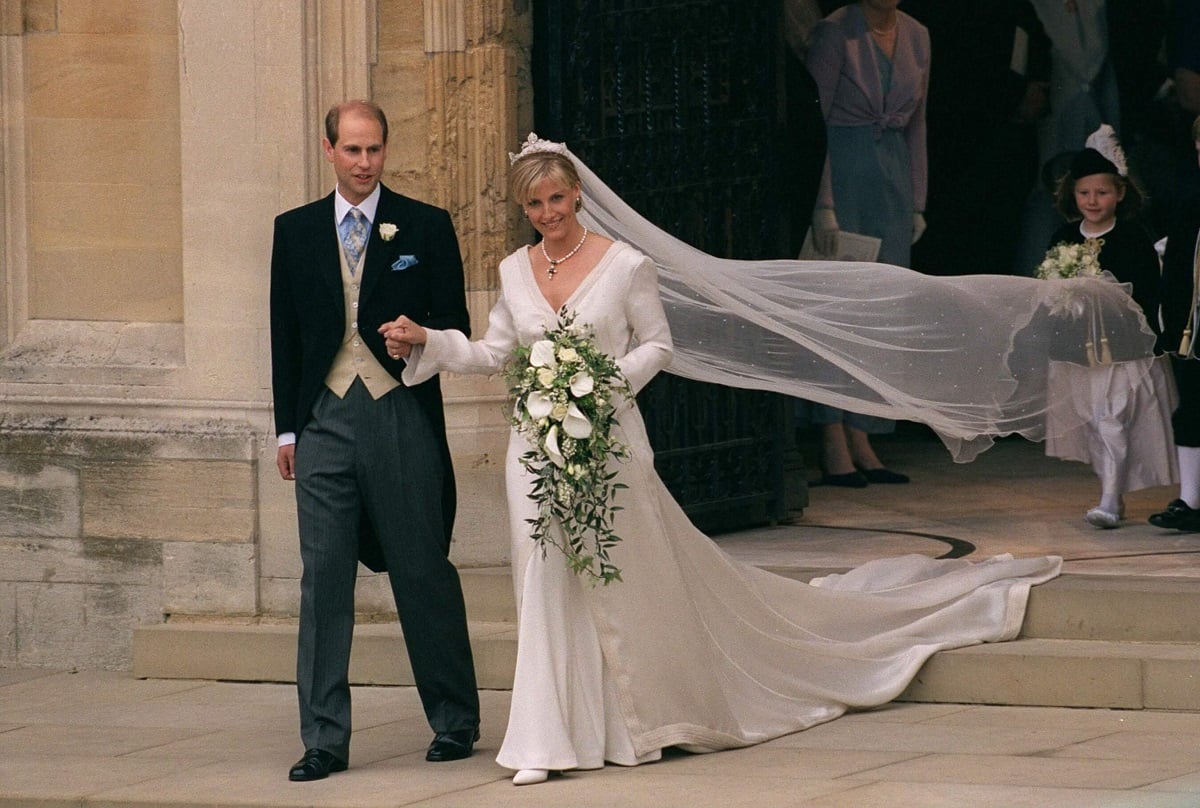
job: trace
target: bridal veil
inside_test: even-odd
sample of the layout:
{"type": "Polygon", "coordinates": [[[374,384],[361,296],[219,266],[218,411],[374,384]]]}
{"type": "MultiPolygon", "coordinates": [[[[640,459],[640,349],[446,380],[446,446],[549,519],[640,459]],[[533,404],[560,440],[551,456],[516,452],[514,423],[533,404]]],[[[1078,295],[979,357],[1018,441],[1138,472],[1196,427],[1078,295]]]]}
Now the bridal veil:
{"type": "MultiPolygon", "coordinates": [[[[657,262],[662,296],[675,344],[675,358],[667,371],[687,378],[742,388],[769,390],[866,414],[930,425],[958,461],[969,462],[1000,436],[1018,434],[1035,441],[1045,439],[1048,360],[1075,362],[1126,361],[1153,357],[1155,337],[1126,288],[1110,279],[1085,278],[1053,281],[983,274],[938,278],[888,264],[797,260],[745,261],[711,257],[662,231],[623,202],[578,157],[568,152],[581,175],[585,205],[580,218],[588,227],[638,248],[657,262]]],[[[988,244],[978,244],[979,255],[963,254],[961,264],[967,271],[987,254],[988,244]]]]}

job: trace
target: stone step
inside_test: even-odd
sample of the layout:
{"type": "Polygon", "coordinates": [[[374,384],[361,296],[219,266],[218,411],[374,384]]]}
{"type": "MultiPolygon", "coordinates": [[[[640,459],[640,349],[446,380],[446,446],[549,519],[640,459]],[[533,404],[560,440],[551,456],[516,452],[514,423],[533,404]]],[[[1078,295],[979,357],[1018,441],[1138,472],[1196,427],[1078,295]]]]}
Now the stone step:
{"type": "Polygon", "coordinates": [[[899,700],[921,702],[1200,711],[1200,645],[1185,643],[1144,643],[1083,640],[1019,639],[1012,642],[982,645],[936,653],[921,670],[899,700]]]}
{"type": "Polygon", "coordinates": [[[1189,579],[1065,575],[1031,590],[1022,636],[1051,639],[1110,640],[1137,642],[1169,642],[1200,643],[1200,581],[1189,579]]]}
{"type": "MultiPolygon", "coordinates": [[[[928,661],[899,700],[926,702],[1138,709],[1200,710],[1200,645],[1187,643],[1142,643],[1094,640],[1019,639],[1011,642],[976,646],[941,652],[928,661]]],[[[140,628],[135,646],[134,676],[145,678],[192,678],[243,681],[293,682],[295,669],[295,627],[286,625],[227,626],[188,624],[140,628]]],[[[374,624],[356,628],[350,673],[351,683],[359,685],[412,685],[412,678],[398,625],[374,624]]],[[[479,685],[483,689],[511,689],[516,653],[516,630],[511,623],[472,623],[470,627],[479,685]]]]}
{"type": "MultiPolygon", "coordinates": [[[[901,698],[912,701],[1089,707],[1200,710],[1200,625],[1200,581],[1065,576],[1033,589],[1021,640],[940,652],[927,663],[901,698]]],[[[221,623],[172,622],[135,630],[133,674],[146,678],[193,678],[250,681],[295,681],[295,623],[240,625],[221,623]]],[[[509,574],[507,568],[463,571],[463,579],[479,685],[487,690],[511,688],[516,652],[516,628],[509,574]]],[[[413,681],[397,623],[360,624],[356,629],[350,673],[353,684],[408,685],[413,681]]],[[[794,578],[808,577],[804,570],[788,570],[794,578]]]]}
{"type": "MultiPolygon", "coordinates": [[[[239,625],[212,623],[169,623],[135,629],[133,673],[137,678],[200,679],[235,681],[295,682],[296,664],[296,627],[294,623],[239,625]]],[[[349,676],[353,685],[413,685],[413,681],[401,631],[398,623],[357,624],[354,635],[349,676]]],[[[484,689],[511,689],[516,658],[516,623],[471,621],[469,625],[478,685],[484,689]]]]}
{"type": "Polygon", "coordinates": [[[511,572],[508,566],[502,567],[478,568],[459,570],[469,619],[487,622],[516,622],[515,602],[511,572]]]}

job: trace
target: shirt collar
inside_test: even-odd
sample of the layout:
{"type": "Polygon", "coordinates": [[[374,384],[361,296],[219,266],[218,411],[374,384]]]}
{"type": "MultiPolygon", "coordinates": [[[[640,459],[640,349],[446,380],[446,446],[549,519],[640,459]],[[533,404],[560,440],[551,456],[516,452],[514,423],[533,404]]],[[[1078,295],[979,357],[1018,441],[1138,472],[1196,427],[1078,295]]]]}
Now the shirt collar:
{"type": "Polygon", "coordinates": [[[1105,236],[1115,228],[1116,224],[1116,220],[1106,229],[1104,231],[1097,233],[1087,233],[1084,229],[1085,220],[1080,220],[1079,229],[1081,236],[1086,239],[1091,238],[1099,238],[1105,236]]]}
{"type": "Polygon", "coordinates": [[[381,187],[378,183],[372,193],[358,205],[352,205],[341,195],[340,190],[335,192],[334,196],[335,210],[335,223],[340,224],[352,207],[357,207],[364,215],[370,224],[375,221],[377,207],[381,194],[381,187]]]}

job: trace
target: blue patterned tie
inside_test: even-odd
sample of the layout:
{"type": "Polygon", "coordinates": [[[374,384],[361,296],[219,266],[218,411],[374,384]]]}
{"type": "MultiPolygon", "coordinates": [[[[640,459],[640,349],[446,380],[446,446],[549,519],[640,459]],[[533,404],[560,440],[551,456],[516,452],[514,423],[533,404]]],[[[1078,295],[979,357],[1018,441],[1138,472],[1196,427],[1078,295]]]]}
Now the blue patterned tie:
{"type": "Polygon", "coordinates": [[[364,214],[357,208],[352,208],[339,226],[339,232],[351,274],[355,272],[367,241],[368,225],[364,214]]]}

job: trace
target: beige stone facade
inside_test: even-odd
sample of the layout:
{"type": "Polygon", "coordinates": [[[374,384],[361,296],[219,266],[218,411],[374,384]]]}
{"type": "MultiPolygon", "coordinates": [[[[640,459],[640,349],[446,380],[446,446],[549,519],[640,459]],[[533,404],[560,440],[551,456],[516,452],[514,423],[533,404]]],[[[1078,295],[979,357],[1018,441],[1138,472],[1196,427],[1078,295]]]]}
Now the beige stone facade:
{"type": "MultiPolygon", "coordinates": [[[[328,192],[334,179],[321,155],[319,122],[330,104],[345,97],[374,97],[391,119],[387,185],[446,207],[456,222],[466,263],[471,313],[480,330],[495,294],[495,266],[525,235],[504,195],[507,156],[533,118],[528,61],[531,23],[528,0],[0,0],[0,497],[0,664],[127,668],[133,627],[170,620],[285,620],[296,613],[299,568],[291,487],[278,479],[271,419],[267,273],[273,215],[328,192]]],[[[461,492],[455,559],[465,567],[505,563],[508,551],[503,521],[501,390],[493,380],[447,379],[447,411],[461,492]]],[[[390,599],[378,578],[364,575],[359,592],[363,611],[388,611],[390,599]]]]}

